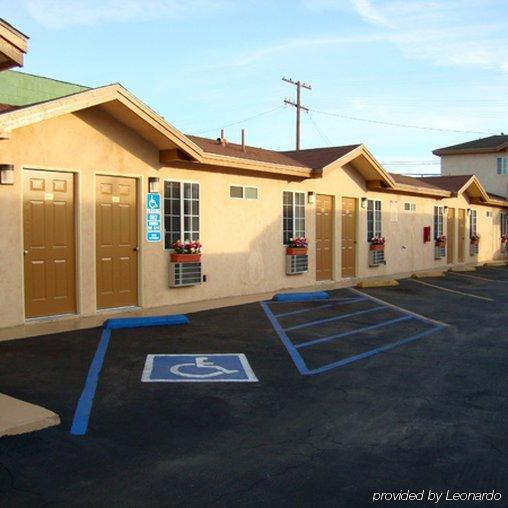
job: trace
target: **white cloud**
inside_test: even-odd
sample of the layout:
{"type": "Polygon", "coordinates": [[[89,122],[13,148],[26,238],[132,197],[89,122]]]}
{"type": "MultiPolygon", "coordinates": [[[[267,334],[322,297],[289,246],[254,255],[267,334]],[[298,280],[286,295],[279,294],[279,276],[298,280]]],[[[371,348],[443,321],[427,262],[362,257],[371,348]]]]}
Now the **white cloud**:
{"type": "Polygon", "coordinates": [[[233,60],[233,64],[237,66],[244,66],[279,53],[283,53],[291,50],[308,48],[316,46],[337,46],[347,44],[356,44],[380,41],[386,39],[386,36],[379,34],[365,35],[339,36],[314,36],[295,38],[282,41],[243,53],[233,60]]]}
{"type": "Polygon", "coordinates": [[[393,43],[407,58],[427,61],[438,66],[492,69],[508,72],[508,24],[504,18],[496,15],[502,2],[495,0],[379,0],[375,2],[371,0],[303,0],[304,7],[313,10],[349,10],[357,13],[362,20],[378,27],[382,35],[377,38],[393,43]],[[490,23],[483,21],[491,8],[490,23]]]}
{"type": "Polygon", "coordinates": [[[93,26],[112,22],[145,21],[169,18],[180,18],[190,15],[197,15],[225,8],[231,4],[230,0],[147,0],[143,1],[135,0],[27,0],[26,5],[27,11],[38,23],[49,28],[66,28],[72,26],[93,26]]]}
{"type": "Polygon", "coordinates": [[[378,8],[374,6],[371,0],[350,0],[353,6],[360,16],[364,19],[370,22],[387,26],[390,26],[388,19],[378,8]]]}

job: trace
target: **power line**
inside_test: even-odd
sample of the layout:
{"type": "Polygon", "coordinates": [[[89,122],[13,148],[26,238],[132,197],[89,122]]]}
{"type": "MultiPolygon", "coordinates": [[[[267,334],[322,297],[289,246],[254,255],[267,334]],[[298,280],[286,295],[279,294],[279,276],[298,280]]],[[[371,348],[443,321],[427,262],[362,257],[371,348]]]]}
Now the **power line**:
{"type": "Polygon", "coordinates": [[[225,125],[221,125],[221,126],[200,131],[195,134],[201,134],[209,132],[216,131],[219,129],[228,127],[240,124],[248,121],[262,116],[267,115],[276,111],[284,108],[284,106],[280,105],[279,106],[252,116],[245,118],[241,120],[235,121],[225,125]]]}
{"type": "Polygon", "coordinates": [[[328,136],[322,130],[315,121],[310,112],[308,112],[308,116],[312,123],[315,129],[321,137],[328,145],[332,145],[332,142],[328,136]]]}
{"type": "Polygon", "coordinates": [[[384,161],[380,162],[384,165],[395,166],[422,166],[439,165],[440,163],[439,161],[433,162],[424,162],[426,161],[418,162],[382,162],[384,161]]]}
{"type": "Polygon", "coordinates": [[[283,77],[282,80],[288,83],[295,85],[297,88],[297,97],[296,102],[286,99],[284,101],[285,104],[292,106],[296,108],[296,151],[300,150],[300,114],[302,109],[303,110],[309,113],[309,109],[301,104],[301,88],[304,88],[308,90],[312,90],[311,86],[304,83],[299,80],[295,82],[292,79],[283,77]]]}
{"type": "Polygon", "coordinates": [[[495,133],[483,131],[463,130],[440,128],[399,123],[382,121],[356,117],[352,116],[344,115],[333,113],[313,109],[309,111],[319,114],[341,118],[356,121],[371,123],[390,126],[426,130],[446,132],[464,133],[471,134],[481,134],[494,135],[495,133]]]}

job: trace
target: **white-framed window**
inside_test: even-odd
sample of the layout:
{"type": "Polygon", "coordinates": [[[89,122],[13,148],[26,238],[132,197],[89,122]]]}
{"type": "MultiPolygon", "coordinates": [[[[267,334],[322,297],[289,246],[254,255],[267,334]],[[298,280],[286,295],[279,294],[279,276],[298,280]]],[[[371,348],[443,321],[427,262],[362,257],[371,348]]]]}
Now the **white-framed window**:
{"type": "Polygon", "coordinates": [[[500,215],[500,230],[501,236],[504,235],[508,235],[508,212],[503,213],[503,211],[500,215]]]}
{"type": "Polygon", "coordinates": [[[471,209],[469,219],[470,217],[469,223],[470,221],[470,238],[471,238],[476,235],[477,235],[477,212],[476,210],[472,210],[471,209]]]}
{"type": "Polygon", "coordinates": [[[283,242],[286,246],[292,237],[305,236],[305,192],[283,191],[283,242]]]}
{"type": "Polygon", "coordinates": [[[416,212],[416,203],[415,203],[408,202],[404,203],[404,211],[409,212],[416,212]]]}
{"type": "Polygon", "coordinates": [[[247,199],[254,200],[258,199],[258,187],[239,185],[230,185],[230,198],[237,199],[247,199]]]}
{"type": "Polygon", "coordinates": [[[199,184],[193,182],[171,181],[164,181],[164,249],[171,249],[171,244],[178,240],[199,240],[200,234],[199,199],[200,197],[199,184]]]}
{"type": "Polygon", "coordinates": [[[502,175],[508,175],[508,157],[498,157],[497,160],[497,174],[502,175]]]}
{"type": "Polygon", "coordinates": [[[367,205],[367,241],[371,241],[373,237],[382,236],[382,225],[381,200],[368,200],[367,205]]]}
{"type": "Polygon", "coordinates": [[[444,234],[443,207],[439,206],[435,206],[434,209],[434,238],[436,239],[444,234]]]}

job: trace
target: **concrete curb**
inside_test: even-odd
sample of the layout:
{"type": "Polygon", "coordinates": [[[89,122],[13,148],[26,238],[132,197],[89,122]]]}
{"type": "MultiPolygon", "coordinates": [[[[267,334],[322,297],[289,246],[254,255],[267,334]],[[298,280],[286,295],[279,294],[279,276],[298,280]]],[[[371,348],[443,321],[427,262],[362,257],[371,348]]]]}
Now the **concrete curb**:
{"type": "Polygon", "coordinates": [[[398,286],[399,282],[394,279],[377,279],[372,280],[368,280],[360,281],[357,285],[358,288],[368,288],[387,287],[398,286]]]}
{"type": "Polygon", "coordinates": [[[444,277],[444,271],[440,270],[439,270],[434,271],[416,272],[411,275],[411,278],[415,279],[430,278],[440,277],[444,277]]]}
{"type": "Polygon", "coordinates": [[[491,266],[495,267],[498,266],[508,266],[508,261],[500,260],[499,261],[495,261],[489,262],[484,263],[483,266],[487,267],[491,266]]]}
{"type": "Polygon", "coordinates": [[[8,396],[4,394],[0,394],[0,436],[15,435],[32,432],[60,424],[60,419],[57,414],[45,408],[8,396]]]}
{"type": "Polygon", "coordinates": [[[454,266],[456,267],[452,267],[448,270],[451,272],[458,272],[456,273],[463,272],[472,272],[476,271],[476,268],[472,266],[454,266]]]}

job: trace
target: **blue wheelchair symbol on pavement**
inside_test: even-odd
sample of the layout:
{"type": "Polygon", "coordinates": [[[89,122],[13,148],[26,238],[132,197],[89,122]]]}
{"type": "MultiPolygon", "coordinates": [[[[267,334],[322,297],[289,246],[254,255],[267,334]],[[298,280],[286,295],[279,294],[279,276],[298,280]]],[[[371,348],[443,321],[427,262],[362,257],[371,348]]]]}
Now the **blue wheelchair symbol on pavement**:
{"type": "Polygon", "coordinates": [[[258,381],[244,354],[199,354],[185,355],[163,354],[151,354],[147,356],[142,378],[142,382],[254,382],[258,381]]]}

